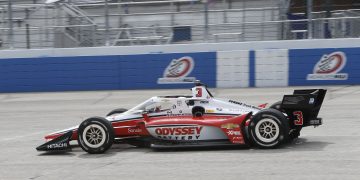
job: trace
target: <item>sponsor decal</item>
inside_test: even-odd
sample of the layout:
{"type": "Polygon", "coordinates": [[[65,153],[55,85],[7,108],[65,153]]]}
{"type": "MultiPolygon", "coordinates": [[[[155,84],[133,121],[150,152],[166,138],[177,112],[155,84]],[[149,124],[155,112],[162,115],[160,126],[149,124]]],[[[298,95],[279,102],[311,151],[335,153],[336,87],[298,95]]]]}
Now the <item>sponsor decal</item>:
{"type": "Polygon", "coordinates": [[[256,109],[261,110],[261,108],[254,106],[250,105],[240,102],[235,101],[233,100],[229,100],[230,103],[236,104],[246,107],[256,109]]]}
{"type": "Polygon", "coordinates": [[[347,59],[345,53],[339,51],[328,54],[324,54],[314,67],[313,72],[313,74],[308,74],[307,76],[307,80],[347,80],[348,78],[348,74],[346,73],[338,73],[345,67],[347,59]]]}
{"type": "Polygon", "coordinates": [[[319,119],[314,119],[316,120],[310,120],[309,123],[311,125],[321,125],[322,123],[323,122],[319,119]]]}
{"type": "Polygon", "coordinates": [[[217,111],[222,111],[224,109],[220,108],[216,108],[217,111]]]}
{"type": "Polygon", "coordinates": [[[232,137],[231,141],[233,142],[231,143],[238,144],[244,144],[244,141],[243,137],[239,136],[235,136],[233,137],[232,137]]]}
{"type": "Polygon", "coordinates": [[[138,128],[128,128],[128,133],[141,133],[142,131],[142,129],[138,128]]]}
{"type": "Polygon", "coordinates": [[[65,142],[62,143],[56,143],[48,145],[47,146],[48,149],[65,148],[69,145],[65,142]]]}
{"type": "Polygon", "coordinates": [[[187,77],[192,71],[195,65],[194,61],[191,57],[187,56],[177,59],[173,59],[164,71],[163,76],[163,77],[158,79],[158,84],[163,84],[182,83],[191,83],[195,82],[196,78],[194,77],[187,77]]]}
{"type": "Polygon", "coordinates": [[[241,135],[240,131],[229,130],[227,133],[229,136],[234,136],[232,135],[236,136],[240,136],[241,135]]]}
{"type": "Polygon", "coordinates": [[[208,109],[207,108],[206,113],[214,113],[216,111],[212,109],[208,109]]]}
{"type": "Polygon", "coordinates": [[[166,116],[171,117],[177,117],[188,116],[192,116],[192,114],[190,113],[183,113],[180,109],[178,113],[174,112],[176,113],[171,112],[173,111],[167,112],[166,116]]]}
{"type": "Polygon", "coordinates": [[[314,98],[310,98],[309,100],[309,104],[314,104],[315,99],[314,98]]]}
{"type": "Polygon", "coordinates": [[[233,129],[241,127],[237,124],[232,123],[229,123],[221,125],[221,128],[229,129],[233,129]]]}
{"type": "Polygon", "coordinates": [[[166,127],[156,128],[155,131],[156,136],[161,139],[172,140],[198,140],[200,137],[201,132],[203,128],[202,126],[193,126],[189,127],[166,127]]]}

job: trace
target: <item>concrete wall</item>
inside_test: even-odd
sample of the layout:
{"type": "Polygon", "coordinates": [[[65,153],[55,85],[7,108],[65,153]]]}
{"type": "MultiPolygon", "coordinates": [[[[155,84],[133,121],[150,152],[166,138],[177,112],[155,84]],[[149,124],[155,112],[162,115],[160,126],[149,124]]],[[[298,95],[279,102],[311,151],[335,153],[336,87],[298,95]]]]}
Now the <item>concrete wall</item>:
{"type": "Polygon", "coordinates": [[[360,47],[356,47],[360,39],[338,39],[336,40],[315,40],[270,42],[236,43],[203,44],[159,46],[115,47],[26,50],[12,50],[0,51],[0,92],[60,91],[79,90],[143,89],[164,88],[189,88],[193,84],[173,83],[177,82],[198,79],[212,87],[254,87],[312,85],[337,85],[360,84],[360,47]]]}

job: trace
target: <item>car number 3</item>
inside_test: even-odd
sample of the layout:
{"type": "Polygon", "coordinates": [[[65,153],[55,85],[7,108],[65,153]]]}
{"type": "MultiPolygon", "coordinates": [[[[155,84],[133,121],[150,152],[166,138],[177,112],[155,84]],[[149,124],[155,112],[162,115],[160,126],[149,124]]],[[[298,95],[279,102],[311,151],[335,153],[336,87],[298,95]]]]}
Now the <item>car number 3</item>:
{"type": "Polygon", "coordinates": [[[202,88],[196,88],[196,97],[202,97],[202,88]]]}
{"type": "Polygon", "coordinates": [[[293,115],[297,117],[296,118],[294,122],[295,125],[303,125],[303,115],[302,111],[295,111],[294,110],[293,115]]]}

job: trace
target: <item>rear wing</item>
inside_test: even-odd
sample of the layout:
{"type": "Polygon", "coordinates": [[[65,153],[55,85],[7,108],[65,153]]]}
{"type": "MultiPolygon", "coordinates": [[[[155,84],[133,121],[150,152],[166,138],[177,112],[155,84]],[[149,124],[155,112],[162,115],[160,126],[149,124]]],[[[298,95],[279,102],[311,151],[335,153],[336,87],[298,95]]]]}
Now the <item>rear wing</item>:
{"type": "Polygon", "coordinates": [[[325,89],[308,89],[304,90],[295,90],[293,95],[284,95],[282,102],[281,107],[286,113],[290,119],[294,123],[290,125],[297,126],[316,126],[322,124],[322,119],[317,117],[321,107],[327,90],[325,89]]]}

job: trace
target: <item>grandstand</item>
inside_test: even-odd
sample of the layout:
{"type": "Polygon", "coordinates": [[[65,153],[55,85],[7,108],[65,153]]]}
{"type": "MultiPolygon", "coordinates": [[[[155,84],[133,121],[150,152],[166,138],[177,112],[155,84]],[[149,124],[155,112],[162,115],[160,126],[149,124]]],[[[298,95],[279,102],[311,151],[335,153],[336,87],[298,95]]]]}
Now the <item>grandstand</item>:
{"type": "Polygon", "coordinates": [[[169,44],[209,43],[228,42],[259,41],[318,38],[347,38],[360,36],[360,16],[359,2],[352,0],[308,0],[308,2],[315,1],[308,6],[304,0],[111,0],[107,1],[93,0],[61,0],[54,3],[46,4],[44,0],[11,0],[11,7],[8,0],[0,0],[0,35],[1,49],[16,48],[58,48],[107,46],[119,46],[169,44]]]}

